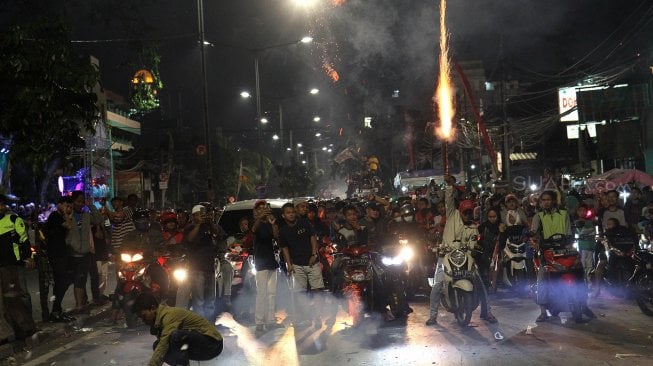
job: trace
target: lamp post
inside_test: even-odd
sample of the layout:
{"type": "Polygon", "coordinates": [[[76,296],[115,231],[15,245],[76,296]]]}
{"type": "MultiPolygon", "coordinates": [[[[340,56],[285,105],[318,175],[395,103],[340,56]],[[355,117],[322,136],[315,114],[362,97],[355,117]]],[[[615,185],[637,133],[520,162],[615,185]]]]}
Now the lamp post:
{"type": "Polygon", "coordinates": [[[212,183],[213,172],[212,161],[212,153],[210,137],[208,102],[208,91],[206,69],[205,49],[204,48],[206,43],[204,29],[204,17],[203,0],[198,0],[197,6],[198,16],[198,26],[201,63],[201,69],[203,89],[203,121],[204,125],[206,153],[207,175],[207,197],[210,202],[214,199],[214,195],[212,183]]]}
{"type": "MultiPolygon", "coordinates": [[[[256,102],[257,124],[258,132],[257,145],[259,152],[259,174],[262,182],[264,173],[263,170],[262,155],[261,151],[262,129],[260,125],[262,116],[261,114],[260,87],[259,64],[259,55],[263,52],[270,49],[278,48],[300,44],[301,43],[305,44],[313,42],[313,37],[306,36],[297,41],[282,43],[259,48],[249,49],[254,55],[255,86],[256,102]]],[[[281,139],[283,142],[283,132],[281,132],[281,139]]],[[[280,124],[282,128],[282,120],[280,117],[280,124]]]]}

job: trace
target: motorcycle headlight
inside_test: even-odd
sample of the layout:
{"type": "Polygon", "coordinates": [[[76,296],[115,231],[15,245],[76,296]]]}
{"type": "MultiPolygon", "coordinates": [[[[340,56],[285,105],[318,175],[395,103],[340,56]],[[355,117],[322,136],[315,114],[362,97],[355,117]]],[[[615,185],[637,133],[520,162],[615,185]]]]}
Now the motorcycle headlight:
{"type": "Polygon", "coordinates": [[[402,260],[408,261],[412,260],[412,259],[414,256],[414,252],[412,248],[407,246],[402,248],[399,256],[404,259],[402,260]]]}
{"type": "Polygon", "coordinates": [[[173,270],[173,276],[177,281],[182,282],[186,280],[188,274],[186,269],[180,268],[173,270]]]}
{"type": "Polygon", "coordinates": [[[122,253],[121,256],[121,261],[129,263],[132,261],[132,257],[131,255],[126,253],[122,253]]]}
{"type": "Polygon", "coordinates": [[[382,257],[381,262],[386,266],[400,265],[402,264],[404,259],[403,259],[401,255],[394,257],[382,257]]]}
{"type": "Polygon", "coordinates": [[[452,251],[449,258],[451,263],[457,267],[462,267],[465,263],[467,259],[467,258],[466,254],[461,250],[457,249],[453,251],[452,251]]]}
{"type": "Polygon", "coordinates": [[[404,246],[408,245],[408,240],[404,239],[400,239],[399,242],[400,245],[404,246]]]}
{"type": "Polygon", "coordinates": [[[138,253],[137,253],[133,255],[131,259],[133,259],[130,261],[134,262],[142,260],[144,258],[142,254],[138,253]]]}

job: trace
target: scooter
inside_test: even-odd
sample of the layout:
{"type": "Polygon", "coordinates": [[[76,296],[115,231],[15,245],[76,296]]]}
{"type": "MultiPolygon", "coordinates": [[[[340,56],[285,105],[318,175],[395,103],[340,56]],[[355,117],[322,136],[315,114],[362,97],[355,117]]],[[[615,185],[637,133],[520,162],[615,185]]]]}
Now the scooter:
{"type": "Polygon", "coordinates": [[[352,318],[352,322],[354,326],[359,325],[362,319],[364,307],[372,308],[374,296],[373,273],[370,248],[366,246],[355,246],[342,249],[338,254],[343,256],[342,264],[343,278],[344,281],[342,291],[347,301],[349,314],[352,318]]]}
{"type": "MultiPolygon", "coordinates": [[[[153,281],[149,271],[151,264],[146,261],[142,251],[123,251],[120,255],[121,262],[118,272],[119,287],[120,291],[115,300],[123,310],[125,314],[126,323],[129,328],[137,326],[138,316],[131,311],[131,306],[137,297],[144,292],[151,292],[156,298],[161,298],[162,292],[162,287],[157,281],[153,281]]],[[[155,276],[156,279],[161,276],[155,276]]]]}
{"type": "MultiPolygon", "coordinates": [[[[584,272],[579,257],[578,251],[572,246],[566,244],[563,235],[554,235],[553,237],[544,241],[538,256],[534,259],[536,267],[536,271],[545,270],[544,276],[547,278],[545,284],[548,288],[547,310],[555,317],[561,312],[569,310],[577,323],[582,322],[582,311],[584,302],[583,293],[585,291],[584,282],[584,272]]],[[[537,283],[535,286],[537,292],[537,283]]]]}
{"type": "Polygon", "coordinates": [[[522,234],[523,226],[511,226],[506,229],[507,239],[502,255],[502,267],[503,281],[504,285],[518,293],[523,293],[527,291],[526,269],[526,256],[527,244],[522,234]]]}
{"type": "Polygon", "coordinates": [[[443,295],[441,298],[441,305],[449,312],[454,314],[457,322],[461,326],[467,326],[470,322],[473,311],[480,305],[480,294],[479,289],[475,284],[475,275],[477,270],[473,255],[474,249],[462,246],[460,248],[451,250],[451,247],[441,247],[440,251],[444,252],[444,278],[443,295]]]}

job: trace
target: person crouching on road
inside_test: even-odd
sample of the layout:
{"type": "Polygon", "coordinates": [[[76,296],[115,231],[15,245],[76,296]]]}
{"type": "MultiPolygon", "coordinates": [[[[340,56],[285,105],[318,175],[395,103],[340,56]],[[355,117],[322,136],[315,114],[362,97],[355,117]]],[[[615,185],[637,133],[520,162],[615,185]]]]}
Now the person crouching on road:
{"type": "Polygon", "coordinates": [[[212,323],[197,314],[188,310],[160,304],[151,293],[145,292],[139,295],[132,306],[132,312],[138,315],[145,323],[151,327],[151,333],[157,335],[157,340],[154,344],[154,352],[148,364],[150,366],[160,366],[165,362],[170,365],[189,365],[189,360],[203,361],[212,359],[220,355],[223,349],[223,338],[212,323]]]}
{"type": "MultiPolygon", "coordinates": [[[[446,175],[445,180],[446,185],[445,192],[445,203],[447,220],[444,229],[441,247],[451,247],[454,249],[463,246],[474,248],[477,244],[478,230],[473,220],[474,202],[470,200],[464,200],[460,202],[458,209],[455,208],[453,195],[455,180],[454,176],[446,175]]],[[[437,324],[438,309],[440,304],[440,299],[444,286],[444,256],[440,254],[437,262],[435,276],[435,283],[431,289],[429,318],[426,322],[426,325],[433,325],[437,324]]],[[[489,307],[487,297],[487,293],[479,274],[476,270],[474,286],[480,286],[481,310],[481,318],[491,323],[496,323],[497,319],[492,314],[489,307]]]]}
{"type": "MultiPolygon", "coordinates": [[[[298,218],[295,208],[291,203],[287,203],[282,206],[282,215],[286,225],[279,228],[280,243],[287,266],[288,274],[292,277],[294,285],[291,291],[306,291],[310,292],[323,291],[324,285],[317,253],[318,248],[317,241],[313,227],[307,219],[302,218],[298,218]]],[[[304,318],[302,322],[297,322],[297,314],[293,314],[296,324],[307,325],[307,307],[303,306],[303,301],[298,302],[298,306],[304,318]]],[[[322,325],[322,321],[319,316],[321,309],[317,308],[314,326],[319,329],[322,325]]],[[[323,304],[322,299],[317,299],[316,304],[323,304]]]]}

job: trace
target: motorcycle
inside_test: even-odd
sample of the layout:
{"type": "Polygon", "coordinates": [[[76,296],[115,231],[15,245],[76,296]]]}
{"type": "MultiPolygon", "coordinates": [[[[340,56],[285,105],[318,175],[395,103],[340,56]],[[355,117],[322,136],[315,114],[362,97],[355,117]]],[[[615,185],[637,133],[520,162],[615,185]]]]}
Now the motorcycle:
{"type": "Polygon", "coordinates": [[[506,229],[507,238],[505,246],[503,250],[501,262],[502,266],[503,283],[509,288],[514,290],[518,293],[526,292],[526,270],[526,256],[527,244],[522,234],[523,227],[519,226],[511,226],[506,229]]]}
{"type": "Polygon", "coordinates": [[[119,287],[120,291],[116,299],[123,310],[125,315],[127,326],[130,328],[137,326],[138,316],[131,311],[131,306],[137,297],[144,292],[151,292],[155,297],[160,298],[161,294],[161,286],[156,282],[152,281],[152,277],[149,273],[150,264],[145,259],[142,251],[123,251],[120,255],[121,262],[118,272],[119,287]]]}
{"type": "MultiPolygon", "coordinates": [[[[229,250],[225,255],[225,260],[234,268],[234,276],[232,282],[232,293],[237,293],[241,288],[254,289],[255,287],[255,277],[256,271],[253,256],[249,254],[249,252],[242,247],[241,243],[235,242],[229,245],[229,250]]],[[[215,273],[220,273],[219,271],[215,273]]]]}
{"type": "Polygon", "coordinates": [[[414,255],[410,247],[395,245],[387,245],[382,247],[380,253],[373,254],[374,287],[380,289],[375,293],[376,297],[373,302],[383,307],[388,306],[392,316],[388,319],[398,318],[406,315],[407,304],[406,287],[406,276],[408,260],[414,255]]]}
{"type": "Polygon", "coordinates": [[[443,262],[444,266],[444,272],[443,295],[441,298],[441,305],[449,312],[453,313],[457,321],[460,326],[467,326],[470,322],[473,311],[480,305],[480,295],[478,287],[475,284],[475,274],[477,270],[473,255],[473,249],[466,247],[451,250],[449,247],[439,248],[445,253],[443,262]]]}
{"type": "MultiPolygon", "coordinates": [[[[560,312],[569,310],[577,323],[582,322],[582,311],[584,303],[583,292],[586,291],[584,287],[584,273],[578,251],[572,246],[566,245],[563,235],[554,235],[552,238],[545,240],[539,254],[534,260],[536,267],[536,271],[545,270],[544,274],[548,288],[547,308],[553,316],[557,316],[560,312]]],[[[535,287],[537,292],[537,283],[535,287]]]]}
{"type": "Polygon", "coordinates": [[[157,257],[157,262],[160,267],[164,269],[169,279],[169,285],[165,295],[166,303],[170,306],[176,306],[176,297],[179,286],[186,282],[188,277],[188,263],[186,255],[181,253],[175,248],[173,248],[162,255],[157,257]]]}
{"type": "Polygon", "coordinates": [[[606,266],[602,274],[601,280],[605,285],[613,296],[622,298],[627,296],[629,291],[627,287],[628,282],[632,275],[635,269],[635,261],[633,257],[637,246],[637,238],[633,236],[617,236],[610,239],[605,238],[601,239],[607,258],[606,266]]]}
{"type": "Polygon", "coordinates": [[[648,316],[653,316],[653,252],[645,249],[640,249],[634,253],[633,258],[636,264],[633,274],[628,281],[633,291],[637,303],[643,313],[648,316]]]}
{"type": "Polygon", "coordinates": [[[344,250],[337,254],[343,256],[342,262],[343,278],[343,293],[347,300],[349,314],[352,318],[352,322],[354,326],[359,325],[362,318],[364,306],[371,308],[373,303],[374,294],[373,283],[373,273],[370,248],[366,246],[355,246],[342,249],[344,250]]]}

